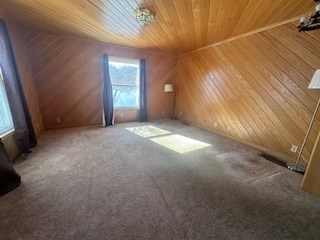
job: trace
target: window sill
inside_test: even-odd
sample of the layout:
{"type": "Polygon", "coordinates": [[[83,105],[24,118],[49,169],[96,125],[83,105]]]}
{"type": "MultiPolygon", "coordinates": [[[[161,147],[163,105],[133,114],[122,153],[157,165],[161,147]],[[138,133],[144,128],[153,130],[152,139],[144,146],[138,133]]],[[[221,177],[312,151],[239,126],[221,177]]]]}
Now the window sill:
{"type": "Polygon", "coordinates": [[[15,130],[16,129],[12,129],[0,135],[0,138],[2,141],[12,136],[13,134],[14,136],[15,130]]]}
{"type": "Polygon", "coordinates": [[[115,107],[114,110],[135,110],[133,109],[139,110],[139,107],[115,107]]]}

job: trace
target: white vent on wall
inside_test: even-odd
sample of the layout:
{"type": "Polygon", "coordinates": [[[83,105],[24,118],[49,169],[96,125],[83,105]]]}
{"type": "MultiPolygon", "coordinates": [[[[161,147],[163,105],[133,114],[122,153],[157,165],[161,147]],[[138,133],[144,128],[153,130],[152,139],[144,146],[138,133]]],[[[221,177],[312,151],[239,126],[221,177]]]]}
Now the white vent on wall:
{"type": "Polygon", "coordinates": [[[316,70],[308,87],[308,89],[320,89],[320,69],[316,70]]]}

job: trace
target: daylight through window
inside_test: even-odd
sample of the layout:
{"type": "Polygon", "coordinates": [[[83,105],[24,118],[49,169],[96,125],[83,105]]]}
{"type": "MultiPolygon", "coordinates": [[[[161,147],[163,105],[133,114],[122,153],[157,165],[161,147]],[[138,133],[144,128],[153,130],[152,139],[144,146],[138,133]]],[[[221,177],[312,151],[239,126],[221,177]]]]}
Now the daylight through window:
{"type": "Polygon", "coordinates": [[[0,70],[0,136],[2,136],[6,134],[8,132],[14,129],[13,124],[13,123],[10,109],[8,101],[5,87],[2,74],[1,67],[0,70]]]}
{"type": "Polygon", "coordinates": [[[112,87],[113,95],[114,108],[139,108],[139,59],[129,59],[113,57],[109,57],[109,68],[112,87]]]}

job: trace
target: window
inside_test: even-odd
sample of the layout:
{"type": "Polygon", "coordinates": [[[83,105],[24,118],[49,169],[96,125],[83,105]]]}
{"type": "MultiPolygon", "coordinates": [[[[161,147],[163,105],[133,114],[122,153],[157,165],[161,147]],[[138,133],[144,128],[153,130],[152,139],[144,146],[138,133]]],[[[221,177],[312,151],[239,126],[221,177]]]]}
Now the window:
{"type": "Polygon", "coordinates": [[[113,95],[114,108],[139,108],[139,60],[135,59],[129,59],[114,57],[109,57],[109,68],[112,87],[113,95]]]}
{"type": "Polygon", "coordinates": [[[8,132],[14,129],[13,124],[11,113],[5,88],[2,72],[0,67],[0,136],[2,136],[6,134],[8,132]]]}

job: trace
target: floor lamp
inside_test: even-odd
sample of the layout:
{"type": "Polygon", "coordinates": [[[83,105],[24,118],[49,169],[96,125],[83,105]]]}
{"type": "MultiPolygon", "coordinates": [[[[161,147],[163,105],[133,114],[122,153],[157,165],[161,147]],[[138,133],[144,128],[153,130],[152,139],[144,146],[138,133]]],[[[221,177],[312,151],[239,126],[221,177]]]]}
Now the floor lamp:
{"type": "Polygon", "coordinates": [[[173,88],[173,85],[171,84],[165,84],[164,87],[164,92],[169,93],[173,92],[174,94],[174,101],[173,116],[169,119],[176,120],[177,120],[177,117],[175,115],[175,109],[176,97],[176,93],[173,88]]]}
{"type": "MultiPolygon", "coordinates": [[[[300,150],[295,164],[287,164],[288,169],[289,169],[296,172],[303,173],[305,172],[305,169],[301,166],[299,164],[302,154],[304,148],[308,137],[312,128],[312,126],[316,117],[316,115],[320,105],[320,97],[316,106],[315,110],[310,123],[306,134],[300,150]]],[[[308,89],[320,89],[320,69],[316,70],[308,87],[308,89]]]]}

